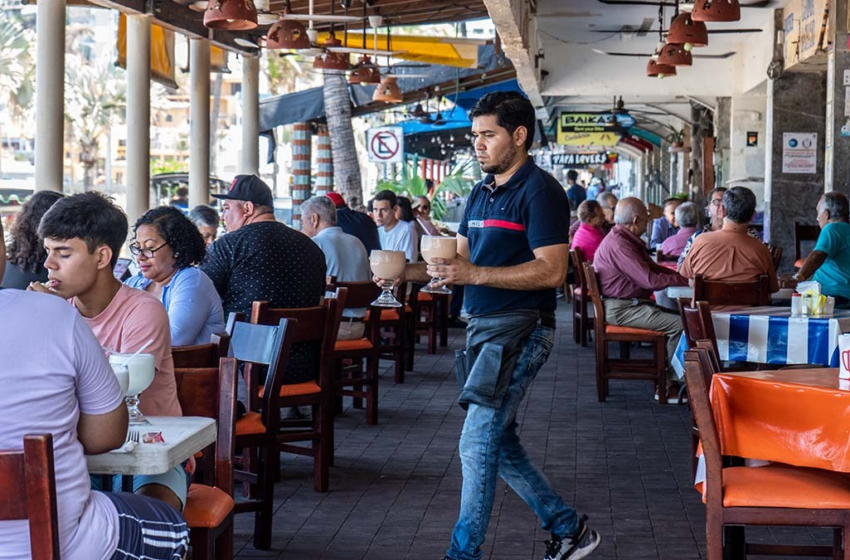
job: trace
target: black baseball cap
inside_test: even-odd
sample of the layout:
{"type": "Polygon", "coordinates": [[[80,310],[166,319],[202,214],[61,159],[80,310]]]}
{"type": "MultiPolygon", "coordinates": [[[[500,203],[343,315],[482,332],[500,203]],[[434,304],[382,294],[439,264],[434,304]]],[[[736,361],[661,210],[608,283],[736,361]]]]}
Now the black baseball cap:
{"type": "Polygon", "coordinates": [[[213,194],[213,198],[228,200],[234,200],[251,202],[256,205],[267,206],[273,206],[273,197],[270,187],[262,180],[257,176],[252,174],[250,175],[237,175],[234,179],[226,194],[213,194]]]}

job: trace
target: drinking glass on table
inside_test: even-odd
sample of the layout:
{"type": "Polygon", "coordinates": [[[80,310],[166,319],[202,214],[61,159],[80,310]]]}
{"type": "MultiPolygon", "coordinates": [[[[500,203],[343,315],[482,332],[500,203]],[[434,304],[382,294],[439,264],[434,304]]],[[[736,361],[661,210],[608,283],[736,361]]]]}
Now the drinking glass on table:
{"type": "Polygon", "coordinates": [[[403,274],[406,264],[406,255],[404,251],[373,250],[370,255],[370,263],[371,269],[374,275],[381,280],[380,286],[384,292],[370,305],[381,307],[401,307],[402,305],[392,294],[393,282],[403,274]]]}
{"type": "MultiPolygon", "coordinates": [[[[450,259],[456,258],[457,253],[457,239],[453,237],[434,236],[426,235],[421,238],[421,252],[424,259],[428,264],[434,264],[433,258],[450,259]]],[[[434,276],[429,284],[421,290],[423,292],[437,294],[452,294],[451,290],[444,286],[438,287],[436,284],[442,280],[434,276]]]]}
{"type": "Polygon", "coordinates": [[[128,383],[125,394],[125,402],[128,409],[130,424],[151,424],[138,408],[139,400],[139,394],[148,388],[154,379],[155,371],[155,359],[153,354],[139,354],[135,356],[131,354],[113,354],[109,356],[109,361],[119,378],[119,385],[123,382],[119,374],[120,368],[123,364],[128,371],[128,383]]]}

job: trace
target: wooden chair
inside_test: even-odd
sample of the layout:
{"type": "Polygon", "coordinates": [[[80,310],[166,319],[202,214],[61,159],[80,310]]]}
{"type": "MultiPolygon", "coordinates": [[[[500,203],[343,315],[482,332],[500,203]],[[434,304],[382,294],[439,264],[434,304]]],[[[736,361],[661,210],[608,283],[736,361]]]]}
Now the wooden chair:
{"type": "Polygon", "coordinates": [[[438,344],[444,348],[447,343],[447,331],[449,294],[434,294],[421,291],[424,285],[420,284],[412,284],[409,299],[410,312],[411,319],[415,322],[412,333],[409,333],[408,353],[406,357],[408,370],[413,370],[414,344],[422,335],[427,336],[428,354],[436,354],[438,344]]]}
{"type": "Polygon", "coordinates": [[[293,339],[296,321],[283,319],[275,326],[261,325],[246,323],[244,314],[230,313],[227,324],[227,331],[231,338],[230,352],[243,366],[243,376],[256,384],[255,368],[268,367],[262,397],[257,390],[248,394],[249,411],[236,422],[235,446],[242,449],[240,469],[234,472],[235,479],[245,483],[249,500],[236,502],[235,513],[255,511],[254,548],[267,551],[271,546],[274,485],[276,478],[272,457],[278,454],[278,436],[280,420],[280,395],[283,378],[293,339]],[[253,449],[258,456],[258,461],[249,461],[253,449]]]}
{"type": "Polygon", "coordinates": [[[197,345],[185,346],[172,346],[172,354],[175,368],[187,368],[218,367],[220,358],[227,357],[230,343],[230,336],[225,332],[212,334],[210,343],[197,345]]]}
{"type": "Polygon", "coordinates": [[[604,402],[609,392],[608,383],[610,379],[630,379],[652,381],[656,387],[660,404],[665,404],[667,400],[667,387],[665,349],[665,333],[644,329],[606,324],[604,309],[599,289],[597,276],[591,263],[585,263],[584,266],[587,288],[593,303],[595,318],[596,358],[596,376],[598,400],[604,402]],[[642,342],[650,344],[653,349],[653,359],[613,359],[608,356],[608,345],[611,342],[627,343],[642,342]]]}
{"type": "Polygon", "coordinates": [[[588,342],[589,331],[593,329],[593,322],[588,312],[588,305],[590,298],[588,291],[584,265],[585,261],[583,251],[577,247],[570,251],[570,256],[575,272],[575,276],[576,288],[573,295],[573,334],[575,343],[580,343],[582,347],[586,347],[588,342]]]}
{"type": "Polygon", "coordinates": [[[656,261],[659,265],[664,262],[673,262],[678,261],[678,256],[676,255],[662,253],[664,252],[660,249],[656,251],[656,261]]]}
{"type": "Polygon", "coordinates": [[[29,525],[31,560],[59,560],[60,556],[58,529],[57,498],[56,494],[52,434],[38,435],[29,434],[23,437],[23,451],[0,451],[0,521],[28,520],[29,525]]]}
{"type": "MultiPolygon", "coordinates": [[[[684,331],[689,350],[697,347],[697,341],[704,340],[709,341],[715,349],[717,346],[717,341],[710,309],[710,305],[705,301],[697,301],[692,307],[689,300],[685,298],[678,299],[680,314],[682,320],[684,331]]],[[[718,367],[717,371],[721,371],[718,367]]]]}
{"type": "Polygon", "coordinates": [[[690,402],[699,430],[706,467],[705,491],[707,560],[754,555],[825,556],[837,560],[847,557],[843,551],[850,551],[850,494],[844,474],[780,464],[757,467],[734,466],[724,467],[717,430],[709,399],[707,376],[699,355],[700,350],[690,350],[685,354],[685,374],[690,396],[690,402]],[[800,546],[746,543],[745,525],[827,527],[834,527],[833,546],[800,546]],[[832,510],[823,505],[827,500],[832,510]]]}
{"type": "MultiPolygon", "coordinates": [[[[289,427],[280,424],[277,438],[279,451],[314,457],[314,489],[319,492],[328,492],[329,470],[333,460],[333,423],[334,401],[336,387],[334,350],[341,313],[338,299],[326,299],[324,305],[305,308],[271,308],[268,302],[254,302],[252,308],[251,323],[259,325],[274,325],[284,319],[295,320],[292,329],[292,344],[312,344],[317,346],[317,365],[312,381],[281,385],[278,403],[279,408],[306,406],[312,407],[312,415],[309,425],[304,427],[296,425],[289,427]],[[310,448],[293,444],[298,442],[310,442],[310,448]]],[[[271,459],[277,477],[280,472],[280,453],[274,453],[271,459]]],[[[262,394],[262,390],[257,392],[258,384],[251,380],[248,384],[249,395],[262,394]]]]}
{"type": "Polygon", "coordinates": [[[380,312],[370,305],[380,294],[381,290],[376,284],[370,281],[363,282],[337,282],[334,289],[347,289],[347,295],[343,309],[369,308],[370,312],[368,319],[364,319],[365,327],[363,338],[353,340],[336,340],[334,348],[335,369],[337,382],[337,395],[353,397],[353,408],[362,408],[362,400],[366,399],[366,421],[370,426],[378,423],[378,390],[379,378],[378,371],[379,359],[378,355],[379,337],[378,319],[380,312]],[[358,364],[343,368],[343,360],[352,360],[358,364]],[[365,360],[365,369],[361,364],[365,360]]]}
{"type": "Polygon", "coordinates": [[[768,275],[762,273],[756,280],[749,282],[706,281],[701,274],[694,277],[692,302],[705,301],[713,306],[730,305],[755,306],[765,306],[770,305],[770,284],[768,275]]]}
{"type": "MultiPolygon", "coordinates": [[[[407,353],[411,351],[407,340],[411,329],[410,316],[412,309],[407,303],[401,307],[396,308],[376,307],[375,311],[380,311],[380,316],[378,320],[379,328],[391,331],[386,339],[381,341],[379,348],[379,354],[381,358],[389,359],[394,362],[394,381],[399,384],[404,382],[405,369],[412,369],[412,365],[406,361],[407,353]]],[[[394,295],[399,302],[405,303],[407,299],[408,283],[400,283],[394,290],[394,295]]],[[[372,317],[371,309],[367,314],[367,319],[372,317]]]]}
{"type": "Polygon", "coordinates": [[[795,222],[794,228],[795,236],[795,267],[800,268],[807,255],[802,255],[802,244],[805,242],[816,242],[820,234],[820,227],[817,225],[808,225],[795,222]]]}
{"type": "Polygon", "coordinates": [[[222,357],[218,368],[175,368],[175,376],[178,398],[184,415],[207,417],[217,419],[217,436],[213,454],[215,458],[214,485],[195,483],[190,486],[187,501],[183,514],[190,529],[190,536],[194,559],[232,560],[234,551],[233,532],[233,518],[234,512],[233,483],[234,438],[236,419],[237,361],[233,358],[222,357]]]}
{"type": "Polygon", "coordinates": [[[775,270],[779,271],[781,260],[783,253],[782,247],[778,246],[769,246],[770,251],[775,270]]]}

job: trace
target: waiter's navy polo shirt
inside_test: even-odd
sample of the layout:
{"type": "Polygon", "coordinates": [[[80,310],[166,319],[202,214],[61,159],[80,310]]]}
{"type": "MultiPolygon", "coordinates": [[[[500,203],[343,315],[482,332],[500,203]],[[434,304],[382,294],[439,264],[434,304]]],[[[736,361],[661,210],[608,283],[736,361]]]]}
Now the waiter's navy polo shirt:
{"type": "MultiPolygon", "coordinates": [[[[494,190],[494,178],[491,174],[474,187],[469,197],[458,233],[468,238],[471,263],[484,267],[508,267],[522,264],[534,260],[533,250],[543,247],[569,243],[568,229],[570,218],[569,204],[564,190],[557,180],[537,166],[530,156],[507,182],[494,190]]],[[[464,302],[468,313],[473,316],[521,309],[555,310],[556,304],[555,290],[510,290],[486,286],[470,285],[465,287],[464,302]]]]}

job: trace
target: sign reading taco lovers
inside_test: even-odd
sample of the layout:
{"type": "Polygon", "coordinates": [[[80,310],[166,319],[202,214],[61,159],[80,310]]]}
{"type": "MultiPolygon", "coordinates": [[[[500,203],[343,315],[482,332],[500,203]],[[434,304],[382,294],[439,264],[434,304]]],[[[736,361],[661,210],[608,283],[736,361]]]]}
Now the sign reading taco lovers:
{"type": "Polygon", "coordinates": [[[589,153],[574,153],[552,154],[552,165],[561,165],[567,168],[582,168],[590,166],[596,166],[605,164],[616,163],[618,160],[618,153],[594,152],[589,153]]]}

